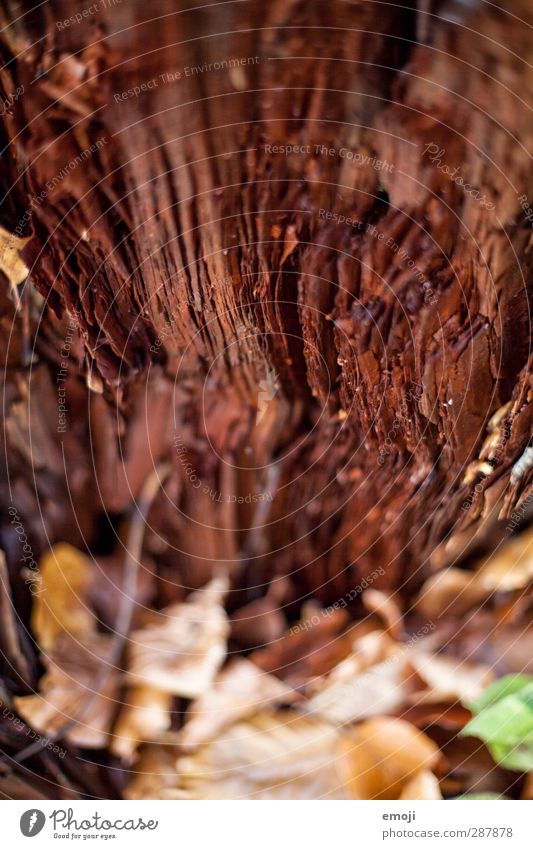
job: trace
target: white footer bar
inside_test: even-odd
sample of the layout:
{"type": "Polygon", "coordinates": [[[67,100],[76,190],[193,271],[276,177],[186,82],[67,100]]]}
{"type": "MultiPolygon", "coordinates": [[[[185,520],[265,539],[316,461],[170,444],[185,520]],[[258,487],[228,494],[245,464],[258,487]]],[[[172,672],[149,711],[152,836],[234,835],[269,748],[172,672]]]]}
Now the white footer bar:
{"type": "Polygon", "coordinates": [[[111,801],[45,802],[5,801],[0,808],[2,826],[0,845],[7,847],[31,846],[35,849],[68,844],[126,847],[183,847],[187,849],[218,847],[237,849],[371,849],[375,847],[441,848],[496,847],[503,849],[533,849],[533,801],[461,801],[395,802],[315,801],[309,802],[205,801],[111,801]]]}

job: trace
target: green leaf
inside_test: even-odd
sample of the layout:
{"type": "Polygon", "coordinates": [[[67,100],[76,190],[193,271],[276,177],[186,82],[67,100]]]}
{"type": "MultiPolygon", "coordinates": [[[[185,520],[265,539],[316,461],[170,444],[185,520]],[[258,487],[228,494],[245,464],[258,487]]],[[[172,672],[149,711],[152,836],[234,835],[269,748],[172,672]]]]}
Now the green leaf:
{"type": "Polygon", "coordinates": [[[483,793],[471,793],[460,795],[453,800],[504,800],[508,798],[503,795],[496,793],[488,792],[483,793]]]}
{"type": "Polygon", "coordinates": [[[508,676],[507,681],[501,678],[501,686],[496,690],[491,686],[477,702],[476,708],[485,696],[484,706],[478,713],[465,727],[460,734],[464,736],[474,736],[485,742],[494,760],[505,768],[522,772],[533,770],[533,680],[528,676],[508,676]],[[521,687],[517,688],[518,678],[525,679],[521,687]]]}
{"type": "Polygon", "coordinates": [[[506,697],[520,690],[533,682],[533,677],[526,675],[508,675],[499,679],[489,686],[477,699],[466,705],[473,713],[477,714],[482,710],[506,697]]]}
{"type": "Polygon", "coordinates": [[[533,770],[533,734],[527,742],[513,747],[503,744],[489,744],[488,747],[494,760],[506,769],[527,773],[533,770]]]}

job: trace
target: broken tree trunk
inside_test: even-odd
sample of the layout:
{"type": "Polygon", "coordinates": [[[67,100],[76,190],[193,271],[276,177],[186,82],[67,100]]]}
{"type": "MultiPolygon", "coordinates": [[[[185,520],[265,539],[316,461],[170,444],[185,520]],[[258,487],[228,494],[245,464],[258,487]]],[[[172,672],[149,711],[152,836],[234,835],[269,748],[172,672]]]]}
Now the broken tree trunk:
{"type": "MultiPolygon", "coordinates": [[[[290,576],[285,601],[294,608],[309,594],[332,602],[381,565],[380,585],[410,595],[428,573],[498,539],[512,510],[528,497],[533,474],[509,475],[529,442],[533,412],[530,351],[531,249],[529,146],[532,140],[530,34],[525,1],[505,6],[451,2],[399,6],[370,2],[221,2],[216,4],[118,1],[85,16],[83,2],[7,3],[0,37],[2,114],[1,221],[4,245],[2,307],[6,455],[1,507],[17,509],[35,557],[57,538],[104,554],[114,548],[118,529],[155,462],[167,458],[174,466],[150,516],[145,557],[157,559],[161,604],[203,584],[220,563],[230,570],[237,593],[235,607],[264,595],[275,575],[290,576]],[[28,277],[17,275],[6,257],[20,236],[28,277]],[[508,403],[492,433],[492,448],[481,453],[490,417],[508,403]]],[[[7,513],[1,530],[17,608],[26,624],[31,600],[21,575],[19,541],[7,513]]],[[[5,677],[14,692],[28,692],[38,674],[11,663],[5,677]]],[[[26,664],[36,666],[23,628],[26,664]]]]}

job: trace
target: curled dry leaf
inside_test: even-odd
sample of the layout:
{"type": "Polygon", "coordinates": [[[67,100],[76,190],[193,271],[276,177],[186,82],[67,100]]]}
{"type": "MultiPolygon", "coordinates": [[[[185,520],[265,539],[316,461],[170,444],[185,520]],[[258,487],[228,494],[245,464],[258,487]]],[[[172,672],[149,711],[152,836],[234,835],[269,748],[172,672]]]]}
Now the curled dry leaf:
{"type": "Polygon", "coordinates": [[[310,713],[317,714],[331,722],[345,724],[381,713],[393,712],[406,701],[408,696],[417,689],[408,653],[381,631],[375,631],[362,637],[354,643],[354,653],[337,665],[327,677],[313,682],[312,687],[316,692],[307,705],[310,713]]]}
{"type": "Polygon", "coordinates": [[[439,748],[422,732],[403,720],[386,717],[377,717],[361,723],[352,733],[349,738],[343,738],[342,743],[344,755],[340,762],[343,774],[352,797],[358,799],[397,799],[412,780],[423,771],[430,771],[437,765],[439,758],[439,748]]]}
{"type": "Polygon", "coordinates": [[[176,766],[176,753],[174,747],[158,745],[147,745],[143,749],[140,757],[131,773],[132,777],[124,793],[124,798],[132,800],[162,799],[175,798],[177,781],[176,766]]]}
{"type": "Polygon", "coordinates": [[[390,636],[396,639],[400,636],[402,628],[403,617],[400,609],[397,603],[391,596],[380,590],[369,588],[363,594],[363,602],[368,611],[375,613],[382,619],[390,636]]]}
{"type": "Polygon", "coordinates": [[[423,770],[407,782],[400,795],[400,800],[442,800],[442,794],[440,790],[439,782],[434,774],[427,770],[423,770]]]}
{"type": "Polygon", "coordinates": [[[296,695],[292,689],[275,677],[265,672],[247,659],[236,659],[219,676],[212,687],[205,692],[189,709],[186,723],[179,737],[179,742],[182,748],[190,749],[216,737],[222,730],[238,720],[256,713],[272,705],[294,701],[296,695]]]}
{"type": "Polygon", "coordinates": [[[53,648],[59,635],[65,633],[83,638],[95,632],[96,618],[85,602],[91,578],[91,561],[77,549],[65,543],[59,543],[43,555],[40,562],[39,579],[39,591],[34,594],[34,603],[31,622],[38,644],[42,650],[48,651],[53,648]]]}
{"type": "Polygon", "coordinates": [[[419,676],[429,689],[424,693],[417,694],[414,700],[418,703],[425,701],[436,702],[449,700],[454,701],[469,702],[477,698],[494,679],[494,674],[488,666],[481,664],[475,664],[451,657],[442,655],[436,655],[415,650],[410,657],[411,663],[419,676]]]}
{"type": "Polygon", "coordinates": [[[305,627],[301,625],[296,626],[274,642],[252,653],[251,660],[264,670],[275,675],[294,687],[301,686],[314,676],[325,674],[350,653],[352,638],[345,629],[348,622],[348,615],[345,610],[335,609],[328,615],[318,615],[316,625],[314,620],[305,627]]]}
{"type": "Polygon", "coordinates": [[[153,623],[131,634],[129,665],[127,677],[130,684],[135,687],[149,687],[166,693],[189,698],[197,698],[202,695],[212,682],[226,655],[226,642],[229,631],[228,619],[221,603],[228,588],[227,578],[217,577],[202,589],[191,594],[186,602],[169,606],[157,614],[153,623]]]}
{"type": "Polygon", "coordinates": [[[439,572],[428,579],[423,586],[420,592],[416,603],[419,611],[429,618],[445,614],[451,616],[461,616],[481,601],[487,596],[487,592],[476,579],[476,573],[451,567],[439,572]]]}
{"type": "Polygon", "coordinates": [[[476,581],[486,591],[512,591],[521,589],[528,585],[533,579],[533,530],[529,530],[519,536],[511,539],[490,557],[476,573],[476,581]]]}
{"type": "Polygon", "coordinates": [[[110,750],[116,755],[130,761],[138,747],[142,743],[155,739],[158,735],[168,730],[171,724],[171,717],[170,713],[172,698],[171,694],[157,690],[151,687],[135,687],[128,691],[122,704],[121,710],[114,729],[110,750]]]}
{"type": "Polygon", "coordinates": [[[351,645],[352,650],[350,654],[334,666],[327,676],[317,677],[308,682],[305,693],[309,696],[324,691],[334,684],[350,684],[356,676],[366,669],[388,658],[395,650],[396,644],[383,630],[374,630],[355,637],[351,645]]]}
{"type": "Polygon", "coordinates": [[[471,718],[471,713],[459,703],[446,701],[441,702],[437,701],[422,701],[401,709],[401,717],[417,727],[423,729],[431,725],[436,726],[447,731],[452,731],[456,733],[462,729],[471,718]]]}
{"type": "Polygon", "coordinates": [[[262,598],[253,601],[236,611],[230,618],[232,637],[246,648],[255,648],[259,646],[268,645],[282,637],[286,627],[286,621],[279,607],[279,602],[268,595],[262,598]]]}
{"type": "Polygon", "coordinates": [[[14,700],[17,709],[27,722],[44,735],[51,736],[71,720],[75,720],[73,727],[64,734],[64,739],[76,746],[91,748],[104,748],[109,742],[109,732],[118,694],[118,674],[112,667],[102,681],[101,670],[110,655],[112,636],[86,633],[83,638],[83,644],[68,634],[58,636],[54,649],[45,660],[47,671],[40,683],[40,693],[32,696],[20,697],[14,700]],[[96,681],[101,681],[101,689],[96,693],[94,686],[96,681]]]}

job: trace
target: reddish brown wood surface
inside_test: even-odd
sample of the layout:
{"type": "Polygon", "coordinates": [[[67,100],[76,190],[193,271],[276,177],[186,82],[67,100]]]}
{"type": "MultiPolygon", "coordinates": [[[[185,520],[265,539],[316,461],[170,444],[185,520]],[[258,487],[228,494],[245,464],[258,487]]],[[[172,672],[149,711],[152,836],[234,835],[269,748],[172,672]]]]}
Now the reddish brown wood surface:
{"type": "MultiPolygon", "coordinates": [[[[511,485],[510,470],[528,444],[531,431],[531,226],[522,203],[531,193],[531,29],[525,2],[424,4],[424,9],[378,2],[224,2],[212,4],[126,1],[67,25],[84,3],[53,0],[30,11],[31,3],[8,4],[0,40],[2,100],[25,88],[2,118],[1,227],[31,236],[23,254],[31,274],[17,315],[5,284],[1,305],[7,458],[0,503],[17,505],[37,554],[56,538],[108,552],[118,520],[129,511],[152,464],[168,458],[175,467],[151,514],[145,556],[158,562],[161,604],[203,584],[217,563],[227,563],[240,593],[234,606],[259,598],[276,575],[289,575],[285,599],[296,607],[307,593],[332,601],[379,565],[386,570],[380,584],[410,593],[431,570],[497,540],[509,514],[529,494],[531,471],[511,485]],[[477,461],[491,414],[510,401],[504,435],[488,475],[467,466],[477,461]],[[58,381],[67,337],[67,427],[59,432],[58,381]]],[[[6,518],[1,536],[13,576],[18,568],[14,531],[6,518]]],[[[28,593],[19,583],[15,589],[19,609],[28,611],[28,593]]]]}

